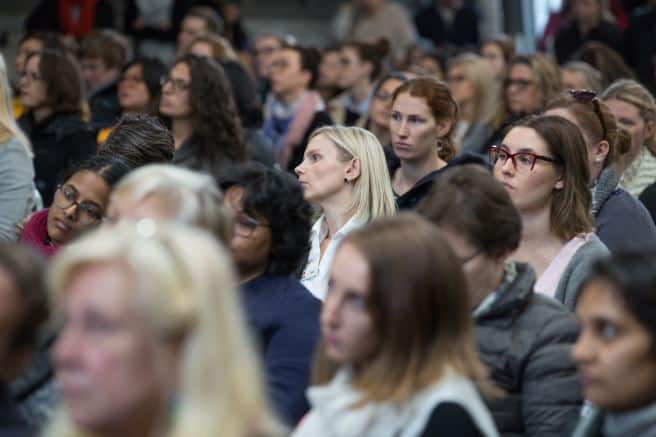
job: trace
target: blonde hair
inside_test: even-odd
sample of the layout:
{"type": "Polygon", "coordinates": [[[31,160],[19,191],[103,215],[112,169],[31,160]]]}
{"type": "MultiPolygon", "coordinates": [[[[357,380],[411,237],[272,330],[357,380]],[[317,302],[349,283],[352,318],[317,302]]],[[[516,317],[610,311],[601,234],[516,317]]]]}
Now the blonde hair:
{"type": "MultiPolygon", "coordinates": [[[[242,437],[257,435],[279,435],[281,429],[269,411],[265,398],[261,373],[235,287],[236,279],[228,253],[205,231],[177,225],[155,225],[152,220],[144,219],[135,224],[124,223],[89,234],[63,250],[54,261],[49,272],[52,302],[55,308],[61,307],[66,291],[76,274],[89,265],[114,264],[124,268],[132,281],[131,293],[147,327],[153,331],[153,341],[167,342],[173,339],[180,342],[179,373],[176,393],[180,404],[164,435],[171,437],[212,437],[219,435],[242,437]]],[[[61,407],[45,435],[51,437],[90,435],[74,425],[65,407],[61,407]]]]}
{"type": "Polygon", "coordinates": [[[184,50],[184,54],[189,54],[194,44],[199,43],[207,43],[211,48],[213,56],[213,59],[221,61],[231,60],[236,61],[240,61],[230,43],[227,39],[216,34],[210,33],[198,36],[193,39],[184,50]]]}
{"type": "MultiPolygon", "coordinates": [[[[602,93],[601,98],[605,101],[612,99],[616,99],[635,106],[639,111],[641,118],[647,123],[652,123],[656,122],[656,101],[649,91],[643,85],[632,79],[621,79],[614,82],[602,93]]],[[[653,136],[645,140],[645,145],[653,155],[656,155],[656,143],[653,136]]]]}
{"type": "Polygon", "coordinates": [[[390,179],[383,148],[377,138],[370,132],[359,127],[325,126],[314,131],[309,140],[322,134],[335,145],[344,161],[355,159],[360,160],[360,175],[353,183],[353,194],[347,212],[358,218],[368,221],[378,217],[389,216],[396,214],[396,205],[390,179]]]}
{"type": "Polygon", "coordinates": [[[18,126],[13,116],[12,95],[8,77],[6,63],[2,54],[0,52],[0,143],[4,143],[14,138],[18,140],[27,152],[28,156],[33,157],[30,142],[26,136],[18,126]]]}
{"type": "Polygon", "coordinates": [[[498,104],[499,85],[494,73],[487,62],[479,55],[472,53],[465,53],[452,59],[448,64],[448,68],[462,67],[465,75],[466,79],[473,83],[475,90],[475,99],[473,103],[474,111],[473,123],[481,122],[485,123],[492,119],[496,112],[498,104]]]}
{"type": "Polygon", "coordinates": [[[225,244],[229,244],[232,237],[232,221],[223,204],[223,195],[213,178],[209,175],[182,168],[164,164],[154,164],[141,167],[133,171],[121,180],[111,193],[110,204],[133,203],[154,198],[163,204],[171,220],[179,223],[198,226],[207,230],[225,244]]]}

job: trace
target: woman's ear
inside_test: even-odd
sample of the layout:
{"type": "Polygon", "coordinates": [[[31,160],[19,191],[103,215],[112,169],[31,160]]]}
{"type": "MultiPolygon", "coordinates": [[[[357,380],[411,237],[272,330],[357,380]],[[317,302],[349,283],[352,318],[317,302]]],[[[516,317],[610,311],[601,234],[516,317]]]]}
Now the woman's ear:
{"type": "Polygon", "coordinates": [[[609,144],[606,140],[602,140],[595,145],[593,149],[593,154],[595,162],[593,164],[603,163],[608,155],[610,148],[609,144]]]}
{"type": "Polygon", "coordinates": [[[361,161],[357,158],[352,158],[349,162],[346,168],[345,173],[345,180],[349,183],[353,183],[360,177],[361,171],[361,161]]]}
{"type": "Polygon", "coordinates": [[[554,188],[556,190],[562,190],[564,187],[564,175],[561,173],[555,183],[554,188]]]}
{"type": "Polygon", "coordinates": [[[446,136],[451,128],[453,124],[452,120],[444,119],[443,119],[436,122],[437,138],[438,139],[440,139],[446,136]]]}

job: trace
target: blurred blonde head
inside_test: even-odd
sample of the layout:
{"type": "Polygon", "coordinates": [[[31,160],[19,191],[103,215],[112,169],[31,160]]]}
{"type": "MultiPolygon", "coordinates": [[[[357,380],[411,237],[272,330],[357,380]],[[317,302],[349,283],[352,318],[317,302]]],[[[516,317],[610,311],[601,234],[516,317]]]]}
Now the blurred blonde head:
{"type": "Polygon", "coordinates": [[[474,85],[475,93],[474,101],[472,103],[474,110],[471,122],[487,122],[494,116],[498,106],[498,96],[499,90],[498,83],[493,71],[486,60],[477,54],[471,53],[465,53],[454,58],[449,62],[448,69],[460,67],[464,73],[465,79],[469,81],[474,85]]]}
{"type": "Polygon", "coordinates": [[[23,145],[29,156],[33,156],[30,143],[25,135],[18,126],[13,115],[12,94],[9,82],[5,59],[0,52],[0,143],[4,143],[14,138],[18,140],[23,145]]]}
{"type": "Polygon", "coordinates": [[[320,135],[324,136],[336,146],[343,161],[347,161],[351,159],[357,159],[360,163],[360,176],[353,181],[353,193],[351,197],[351,202],[347,210],[351,214],[366,221],[379,217],[394,215],[397,211],[383,148],[378,139],[370,132],[359,127],[327,126],[315,130],[309,140],[320,135]]]}
{"type": "MultiPolygon", "coordinates": [[[[164,375],[176,387],[173,395],[178,402],[174,420],[165,420],[162,435],[172,437],[195,436],[206,437],[224,435],[243,437],[255,435],[278,435],[280,431],[266,404],[262,377],[235,288],[236,280],[228,253],[205,231],[172,224],[157,224],[148,218],[135,223],[126,222],[90,234],[64,249],[51,266],[49,273],[52,304],[55,310],[61,310],[72,282],[85,269],[100,265],[119,266],[129,277],[129,296],[152,341],[161,344],[176,341],[178,375],[164,375]]],[[[46,434],[50,437],[89,436],[88,431],[77,428],[64,405],[57,413],[46,434]]]]}
{"type": "Polygon", "coordinates": [[[111,195],[108,210],[108,217],[112,222],[124,218],[140,218],[144,217],[157,218],[200,227],[209,231],[225,244],[229,244],[232,237],[232,220],[223,205],[223,196],[214,179],[209,175],[182,168],[164,164],[154,164],[141,167],[128,174],[114,189],[111,195]]]}

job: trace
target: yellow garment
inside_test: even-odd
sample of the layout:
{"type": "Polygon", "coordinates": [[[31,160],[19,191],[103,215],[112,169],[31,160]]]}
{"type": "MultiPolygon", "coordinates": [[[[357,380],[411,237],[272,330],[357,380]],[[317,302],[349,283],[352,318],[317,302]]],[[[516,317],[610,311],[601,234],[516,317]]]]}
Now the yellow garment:
{"type": "Polygon", "coordinates": [[[112,127],[108,127],[102,128],[98,131],[96,140],[98,145],[104,143],[114,128],[114,126],[110,126],[112,127]]]}
{"type": "Polygon", "coordinates": [[[14,97],[13,100],[13,110],[14,118],[17,119],[21,117],[24,113],[25,111],[21,101],[19,97],[14,97]]]}

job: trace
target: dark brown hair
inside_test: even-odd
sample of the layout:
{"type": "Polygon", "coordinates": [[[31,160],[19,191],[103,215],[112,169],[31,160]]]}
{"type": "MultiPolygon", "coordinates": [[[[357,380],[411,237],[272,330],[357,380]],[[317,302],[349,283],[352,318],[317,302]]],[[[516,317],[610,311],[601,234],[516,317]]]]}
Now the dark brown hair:
{"type": "Polygon", "coordinates": [[[508,63],[515,55],[515,43],[513,39],[509,36],[505,34],[499,34],[485,41],[481,44],[481,48],[488,44],[493,44],[497,46],[501,49],[505,62],[508,63]]]}
{"type": "Polygon", "coordinates": [[[524,127],[532,129],[539,135],[546,144],[551,155],[560,161],[564,185],[562,189],[553,191],[552,197],[550,219],[552,232],[563,240],[568,241],[579,234],[593,231],[593,220],[590,213],[592,199],[589,184],[590,174],[588,164],[587,146],[578,127],[571,122],[561,117],[555,116],[531,116],[519,121],[513,127],[524,127]]]}
{"type": "Polygon", "coordinates": [[[604,88],[619,79],[631,79],[635,78],[633,71],[627,66],[622,57],[618,52],[602,43],[594,41],[587,41],[580,50],[573,55],[572,59],[581,61],[586,63],[597,69],[602,75],[602,84],[604,88]]]}
{"type": "Polygon", "coordinates": [[[449,130],[446,135],[439,139],[439,143],[438,156],[442,159],[447,161],[451,159],[455,156],[455,146],[452,139],[452,135],[458,120],[458,107],[457,103],[453,97],[447,84],[430,77],[417,77],[406,82],[396,89],[393,96],[393,102],[402,94],[406,93],[413,97],[417,97],[422,98],[430,109],[433,116],[436,122],[445,120],[451,123],[449,130]]]}
{"type": "Polygon", "coordinates": [[[79,59],[90,58],[101,58],[107,69],[120,69],[123,65],[127,56],[127,41],[115,31],[109,30],[104,30],[100,31],[93,31],[82,40],[78,53],[79,59]]]}
{"type": "Polygon", "coordinates": [[[26,63],[34,56],[39,56],[39,74],[46,87],[46,98],[45,105],[51,108],[55,113],[62,112],[81,114],[84,95],[84,84],[80,66],[78,62],[70,53],[59,50],[55,50],[45,49],[45,50],[31,54],[26,58],[26,63]]]}
{"type": "MultiPolygon", "coordinates": [[[[363,255],[369,266],[369,285],[366,307],[371,316],[379,343],[373,356],[353,380],[353,386],[363,394],[358,406],[369,402],[386,401],[401,402],[442,378],[446,369],[451,368],[461,375],[481,383],[484,389],[488,389],[486,372],[477,355],[473,335],[472,323],[464,276],[459,261],[435,226],[415,213],[404,213],[397,216],[373,221],[365,227],[350,233],[341,243],[352,245],[363,255]]],[[[326,384],[334,375],[336,367],[325,355],[322,342],[315,363],[314,384],[326,384]]]]}
{"type": "Polygon", "coordinates": [[[342,48],[351,48],[355,50],[361,62],[365,63],[369,62],[372,66],[372,70],[369,78],[371,81],[378,79],[382,72],[383,62],[388,54],[391,47],[386,38],[381,38],[374,43],[368,43],[357,41],[350,42],[343,45],[342,48]]]}
{"type": "Polygon", "coordinates": [[[184,18],[193,17],[201,19],[205,22],[206,30],[211,33],[218,34],[222,34],[224,26],[223,20],[219,14],[210,7],[206,6],[194,6],[185,14],[184,18]]]}
{"type": "Polygon", "coordinates": [[[545,110],[560,108],[566,109],[573,115],[584,134],[595,144],[605,140],[609,145],[609,151],[604,163],[604,168],[618,161],[621,157],[629,151],[631,143],[630,136],[627,132],[618,127],[615,117],[606,104],[596,96],[591,102],[583,102],[575,99],[569,91],[558,95],[547,104],[545,110]]]}
{"type": "Polygon", "coordinates": [[[420,214],[439,226],[456,232],[465,238],[468,243],[481,250],[491,258],[505,256],[517,249],[521,240],[522,226],[521,217],[506,190],[494,177],[490,172],[480,165],[467,164],[447,169],[436,182],[418,208],[420,214]]]}

